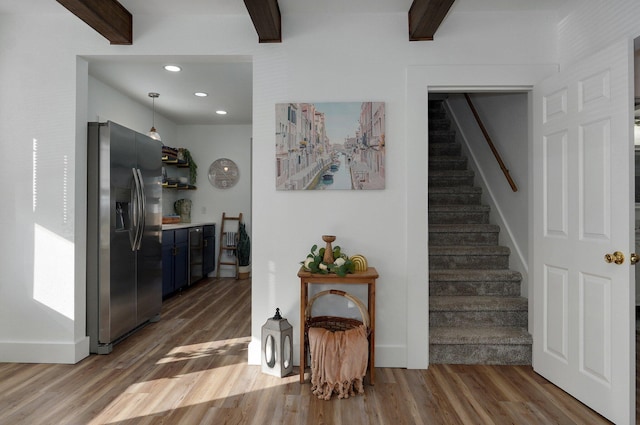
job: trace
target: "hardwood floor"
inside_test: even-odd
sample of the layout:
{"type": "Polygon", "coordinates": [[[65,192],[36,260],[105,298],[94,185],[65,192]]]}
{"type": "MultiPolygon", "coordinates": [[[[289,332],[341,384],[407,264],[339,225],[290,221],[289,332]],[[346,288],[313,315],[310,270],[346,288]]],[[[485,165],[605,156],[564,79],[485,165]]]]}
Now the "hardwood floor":
{"type": "Polygon", "coordinates": [[[247,366],[247,346],[250,340],[250,280],[210,279],[165,302],[161,321],[148,326],[116,346],[112,354],[105,356],[92,355],[76,365],[20,364],[0,364],[0,424],[338,424],[605,424],[609,422],[532,371],[531,367],[433,365],[427,370],[377,368],[375,386],[366,386],[364,395],[348,399],[324,401],[312,396],[309,383],[300,386],[297,368],[291,376],[282,379],[262,374],[259,366],[247,366]]]}

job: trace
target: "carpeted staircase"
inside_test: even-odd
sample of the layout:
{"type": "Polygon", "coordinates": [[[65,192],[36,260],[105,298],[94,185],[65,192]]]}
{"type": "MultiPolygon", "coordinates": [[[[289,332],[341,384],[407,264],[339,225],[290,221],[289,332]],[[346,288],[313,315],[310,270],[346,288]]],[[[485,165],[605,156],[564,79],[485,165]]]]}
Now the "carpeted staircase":
{"type": "Polygon", "coordinates": [[[490,207],[481,204],[481,188],[474,186],[474,173],[467,168],[467,159],[462,156],[461,149],[441,101],[429,101],[429,211],[429,283],[430,363],[463,364],[531,364],[531,349],[532,339],[527,330],[528,314],[527,299],[520,296],[521,273],[509,270],[510,249],[498,245],[499,226],[489,224],[490,207]]]}

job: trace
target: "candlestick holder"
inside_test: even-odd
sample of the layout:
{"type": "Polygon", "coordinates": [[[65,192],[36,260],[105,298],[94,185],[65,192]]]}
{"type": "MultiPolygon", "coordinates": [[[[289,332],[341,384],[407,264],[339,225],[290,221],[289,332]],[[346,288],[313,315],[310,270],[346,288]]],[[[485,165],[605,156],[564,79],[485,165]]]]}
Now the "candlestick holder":
{"type": "Polygon", "coordinates": [[[336,240],[336,236],[330,235],[323,235],[322,238],[325,243],[326,241],[326,245],[324,254],[323,258],[323,262],[327,264],[331,264],[334,262],[333,251],[331,244],[333,242],[336,240]]]}

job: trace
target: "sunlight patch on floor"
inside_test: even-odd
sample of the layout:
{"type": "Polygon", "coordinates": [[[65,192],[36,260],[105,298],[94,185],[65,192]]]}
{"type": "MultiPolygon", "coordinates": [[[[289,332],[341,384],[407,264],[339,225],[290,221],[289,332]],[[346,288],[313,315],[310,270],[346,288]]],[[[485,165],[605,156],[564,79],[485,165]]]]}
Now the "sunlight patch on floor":
{"type": "Polygon", "coordinates": [[[242,402],[240,398],[255,391],[263,391],[299,380],[295,374],[281,379],[271,376],[261,375],[260,366],[249,366],[251,373],[247,376],[247,363],[239,363],[186,373],[182,373],[154,380],[136,383],[131,385],[101,412],[92,423],[101,424],[100,418],[110,418],[108,423],[113,424],[136,419],[155,416],[159,421],[173,411],[205,404],[212,408],[221,407],[225,403],[237,404],[242,402]]]}
{"type": "Polygon", "coordinates": [[[176,347],[169,351],[166,355],[155,364],[164,364],[173,362],[189,360],[206,357],[214,355],[224,355],[234,351],[245,349],[251,337],[243,337],[216,341],[210,341],[202,343],[176,347]]]}
{"type": "Polygon", "coordinates": [[[173,348],[161,359],[154,364],[158,371],[151,373],[159,378],[131,384],[108,405],[96,418],[109,418],[109,423],[117,423],[138,418],[155,416],[159,419],[168,415],[175,410],[203,404],[211,404],[211,409],[220,403],[225,403],[237,397],[241,397],[254,391],[260,391],[280,386],[292,382],[297,382],[298,376],[293,374],[283,379],[262,374],[260,365],[246,366],[246,352],[250,337],[242,337],[180,346],[173,348]],[[247,375],[247,367],[250,371],[247,375]]]}

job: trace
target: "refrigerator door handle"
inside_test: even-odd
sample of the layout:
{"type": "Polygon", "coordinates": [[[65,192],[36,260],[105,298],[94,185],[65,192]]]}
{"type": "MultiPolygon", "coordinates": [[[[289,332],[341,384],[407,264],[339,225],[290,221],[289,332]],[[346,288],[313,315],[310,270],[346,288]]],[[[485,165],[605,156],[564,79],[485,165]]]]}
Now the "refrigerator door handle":
{"type": "Polygon", "coordinates": [[[140,216],[139,225],[138,223],[139,230],[139,234],[138,239],[137,246],[136,250],[140,250],[142,242],[145,227],[146,223],[146,198],[144,182],[141,170],[137,169],[138,180],[139,188],[138,195],[139,193],[140,216]]]}
{"type": "Polygon", "coordinates": [[[132,202],[132,214],[133,218],[132,222],[133,226],[134,236],[131,243],[132,247],[132,251],[136,251],[138,248],[138,241],[140,237],[140,214],[141,210],[140,197],[140,187],[138,178],[138,174],[136,168],[132,168],[133,179],[132,202]]]}
{"type": "Polygon", "coordinates": [[[130,205],[131,223],[131,227],[129,231],[129,238],[132,251],[135,251],[135,248],[137,237],[138,206],[137,183],[137,177],[136,179],[135,169],[132,169],[133,175],[133,179],[131,185],[131,198],[130,205]]]}

